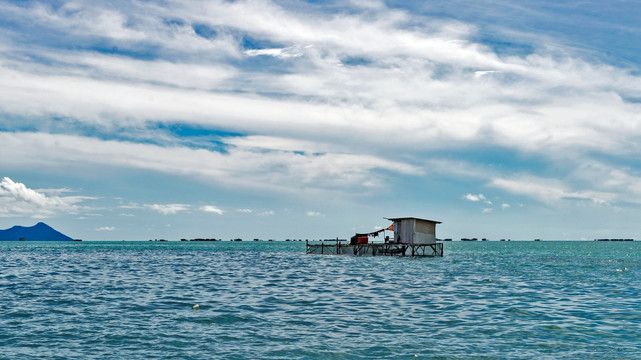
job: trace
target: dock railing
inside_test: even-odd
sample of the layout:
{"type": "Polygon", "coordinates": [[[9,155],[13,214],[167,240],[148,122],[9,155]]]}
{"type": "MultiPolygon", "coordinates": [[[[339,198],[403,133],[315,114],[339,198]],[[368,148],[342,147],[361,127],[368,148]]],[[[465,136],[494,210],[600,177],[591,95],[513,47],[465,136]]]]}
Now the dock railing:
{"type": "Polygon", "coordinates": [[[334,240],[320,240],[320,244],[312,244],[306,239],[306,254],[334,255],[340,254],[341,243],[347,240],[336,239],[334,240]]]}
{"type": "Polygon", "coordinates": [[[331,255],[379,256],[398,256],[421,257],[443,257],[443,243],[421,244],[385,243],[343,244],[346,240],[340,240],[321,241],[319,244],[306,241],[306,254],[331,255]]]}

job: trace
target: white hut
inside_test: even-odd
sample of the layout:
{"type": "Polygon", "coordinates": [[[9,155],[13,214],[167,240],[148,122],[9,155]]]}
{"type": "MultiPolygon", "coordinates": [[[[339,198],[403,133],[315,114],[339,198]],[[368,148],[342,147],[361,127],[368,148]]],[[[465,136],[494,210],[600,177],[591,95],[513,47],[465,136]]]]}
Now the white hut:
{"type": "Polygon", "coordinates": [[[417,245],[422,244],[436,244],[436,225],[442,222],[412,217],[405,217],[403,218],[389,218],[387,219],[394,222],[394,243],[417,245]]]}

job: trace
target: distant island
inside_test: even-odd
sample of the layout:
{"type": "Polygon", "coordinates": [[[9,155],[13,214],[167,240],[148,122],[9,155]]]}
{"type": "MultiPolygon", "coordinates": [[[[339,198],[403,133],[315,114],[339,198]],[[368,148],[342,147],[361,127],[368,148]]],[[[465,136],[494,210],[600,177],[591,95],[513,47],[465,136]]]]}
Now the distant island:
{"type": "Polygon", "coordinates": [[[72,238],[61,233],[43,222],[40,222],[31,227],[15,226],[9,229],[4,230],[0,230],[0,241],[74,241],[72,238]]]}

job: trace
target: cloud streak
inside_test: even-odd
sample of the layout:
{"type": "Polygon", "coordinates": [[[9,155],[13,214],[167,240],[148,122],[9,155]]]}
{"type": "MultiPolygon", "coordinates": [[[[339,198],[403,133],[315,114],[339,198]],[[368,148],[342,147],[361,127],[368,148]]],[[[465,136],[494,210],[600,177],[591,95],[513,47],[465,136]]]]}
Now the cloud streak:
{"type": "Polygon", "coordinates": [[[160,213],[164,215],[171,215],[175,214],[189,210],[190,206],[186,204],[145,204],[144,206],[147,208],[160,213]]]}
{"type": "Polygon", "coordinates": [[[223,215],[225,211],[215,206],[209,205],[204,206],[200,207],[200,210],[205,212],[218,214],[219,215],[223,215]]]}
{"type": "Polygon", "coordinates": [[[288,193],[307,186],[311,190],[350,188],[360,192],[372,187],[383,186],[375,172],[393,169],[402,173],[419,174],[420,170],[415,166],[365,155],[333,154],[315,154],[303,155],[292,152],[274,151],[264,153],[249,146],[230,148],[226,154],[218,152],[184,147],[167,148],[156,145],[94,139],[83,137],[34,133],[0,133],[0,140],[6,147],[7,163],[56,168],[80,162],[93,166],[100,165],[135,168],[188,176],[195,176],[216,181],[227,186],[239,186],[272,190],[288,193]]]}
{"type": "Polygon", "coordinates": [[[96,228],[95,231],[115,231],[116,229],[115,227],[111,226],[104,226],[102,227],[96,228]]]}
{"type": "Polygon", "coordinates": [[[512,179],[502,179],[498,178],[491,181],[490,185],[504,190],[510,193],[528,196],[547,203],[565,200],[587,200],[597,204],[604,204],[609,203],[617,198],[616,194],[596,191],[569,191],[561,182],[557,180],[534,178],[512,179]]]}

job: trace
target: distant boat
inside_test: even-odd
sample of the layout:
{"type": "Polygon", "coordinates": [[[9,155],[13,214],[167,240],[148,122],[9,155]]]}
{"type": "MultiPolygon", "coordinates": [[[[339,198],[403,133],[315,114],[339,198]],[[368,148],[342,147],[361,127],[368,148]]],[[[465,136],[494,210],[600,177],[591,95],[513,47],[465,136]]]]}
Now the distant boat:
{"type": "Polygon", "coordinates": [[[534,241],[541,241],[541,240],[537,238],[538,239],[534,239],[534,241]]]}
{"type": "Polygon", "coordinates": [[[461,241],[476,241],[479,239],[475,238],[461,238],[461,241]]]}

